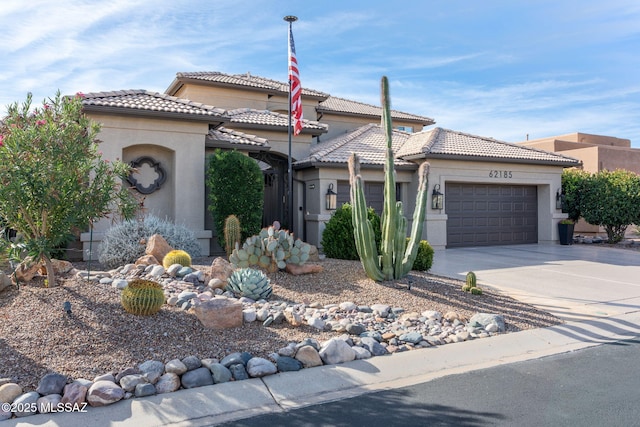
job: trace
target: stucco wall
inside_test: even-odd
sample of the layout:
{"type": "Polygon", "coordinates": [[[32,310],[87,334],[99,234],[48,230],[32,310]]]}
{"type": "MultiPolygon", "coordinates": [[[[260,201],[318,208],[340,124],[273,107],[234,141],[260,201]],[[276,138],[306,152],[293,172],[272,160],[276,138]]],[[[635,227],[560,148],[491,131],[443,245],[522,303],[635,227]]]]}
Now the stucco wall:
{"type": "MultiPolygon", "coordinates": [[[[194,232],[200,243],[202,255],[208,255],[211,231],[204,229],[204,206],[205,201],[204,178],[204,144],[209,125],[205,122],[178,121],[165,119],[161,120],[141,117],[131,117],[103,114],[88,114],[92,120],[102,123],[102,129],[98,137],[103,142],[99,145],[105,159],[114,160],[118,159],[127,161],[140,155],[157,156],[159,161],[169,161],[173,158],[173,164],[167,166],[167,180],[157,194],[149,195],[149,205],[145,202],[145,207],[151,207],[154,215],[162,218],[167,217],[177,224],[186,226],[194,232]]],[[[105,219],[94,224],[93,239],[93,259],[97,259],[99,251],[99,244],[105,232],[112,224],[111,219],[105,219]]],[[[84,233],[80,236],[84,246],[84,258],[89,259],[89,233],[84,233]]]]}

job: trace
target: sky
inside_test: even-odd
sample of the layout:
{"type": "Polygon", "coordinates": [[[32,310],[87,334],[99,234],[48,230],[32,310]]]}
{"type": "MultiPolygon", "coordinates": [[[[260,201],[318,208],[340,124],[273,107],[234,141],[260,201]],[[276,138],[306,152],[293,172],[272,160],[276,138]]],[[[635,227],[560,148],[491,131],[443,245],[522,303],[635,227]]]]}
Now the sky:
{"type": "Polygon", "coordinates": [[[510,142],[581,132],[630,139],[633,148],[640,148],[640,3],[636,0],[394,0],[289,1],[273,0],[1,0],[0,13],[0,118],[6,114],[6,105],[24,101],[31,92],[36,105],[55,95],[131,89],[165,92],[178,72],[215,71],[232,74],[248,73],[287,82],[287,14],[299,17],[293,28],[302,86],[345,98],[380,106],[379,85],[382,75],[389,77],[392,109],[433,118],[440,127],[510,142]]]}

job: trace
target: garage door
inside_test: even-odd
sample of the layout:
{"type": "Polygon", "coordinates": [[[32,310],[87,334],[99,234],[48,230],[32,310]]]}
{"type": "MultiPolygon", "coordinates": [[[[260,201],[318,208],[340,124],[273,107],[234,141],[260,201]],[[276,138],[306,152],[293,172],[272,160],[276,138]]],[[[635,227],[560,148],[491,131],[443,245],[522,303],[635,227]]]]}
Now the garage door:
{"type": "Polygon", "coordinates": [[[446,183],[445,200],[445,207],[448,218],[447,223],[447,247],[451,247],[537,243],[538,234],[537,229],[537,188],[533,186],[480,184],[446,183]]]}
{"type": "MultiPolygon", "coordinates": [[[[373,207],[376,212],[381,216],[384,203],[384,182],[365,182],[364,190],[365,192],[365,199],[368,207],[373,207]]],[[[341,206],[344,203],[350,203],[350,183],[347,181],[337,181],[337,206],[341,206]]],[[[401,192],[399,184],[396,184],[396,199],[401,201],[401,192]]]]}

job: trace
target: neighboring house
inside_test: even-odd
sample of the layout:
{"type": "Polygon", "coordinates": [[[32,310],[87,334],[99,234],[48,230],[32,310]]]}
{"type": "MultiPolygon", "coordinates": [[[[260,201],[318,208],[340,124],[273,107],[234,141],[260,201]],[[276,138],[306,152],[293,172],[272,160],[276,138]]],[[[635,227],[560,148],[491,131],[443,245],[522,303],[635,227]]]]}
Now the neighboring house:
{"type": "MultiPolygon", "coordinates": [[[[334,97],[318,91],[303,88],[302,97],[305,120],[302,133],[294,137],[289,148],[287,107],[288,84],[247,74],[232,75],[214,72],[209,73],[179,73],[164,94],[137,90],[87,94],[84,102],[87,115],[103,125],[100,136],[104,158],[136,163],[138,172],[131,179],[142,189],[146,211],[192,228],[200,240],[204,255],[221,252],[207,205],[204,181],[206,158],[214,149],[237,149],[256,159],[262,168],[265,179],[265,201],[263,221],[265,225],[277,220],[305,241],[320,246],[322,232],[332,213],[325,204],[325,196],[330,187],[337,192],[339,202],[349,201],[347,159],[352,151],[361,154],[368,203],[381,210],[385,143],[380,124],[382,108],[334,97]],[[293,213],[287,209],[289,150],[293,174],[293,213]],[[291,213],[294,223],[287,223],[291,213]]],[[[393,110],[392,115],[394,129],[393,142],[396,159],[398,199],[403,201],[405,214],[410,222],[414,207],[418,166],[423,160],[432,163],[428,192],[440,191],[445,197],[442,209],[427,208],[425,236],[436,249],[457,246],[545,242],[557,241],[556,222],[564,215],[554,207],[563,167],[579,166],[579,161],[570,157],[440,128],[423,130],[434,123],[433,119],[393,110]]],[[[93,239],[98,241],[111,224],[105,220],[95,225],[93,239]]],[[[81,236],[87,250],[89,235],[81,236]]]]}
{"type": "MultiPolygon", "coordinates": [[[[631,140],[614,137],[581,133],[569,134],[520,142],[519,144],[527,147],[536,148],[571,156],[582,161],[582,169],[588,172],[595,173],[604,170],[614,171],[621,168],[640,175],[640,149],[631,148],[631,140]]],[[[589,224],[582,219],[575,225],[575,233],[600,233],[605,231],[598,226],[589,224]]]]}

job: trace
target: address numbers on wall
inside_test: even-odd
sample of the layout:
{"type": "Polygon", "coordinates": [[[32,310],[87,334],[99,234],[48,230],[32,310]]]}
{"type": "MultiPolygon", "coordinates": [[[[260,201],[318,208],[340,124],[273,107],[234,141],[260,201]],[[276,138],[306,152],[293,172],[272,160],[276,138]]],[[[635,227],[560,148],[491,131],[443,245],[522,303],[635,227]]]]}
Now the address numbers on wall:
{"type": "Polygon", "coordinates": [[[490,170],[489,173],[489,177],[492,178],[513,178],[513,171],[507,170],[490,170]]]}

